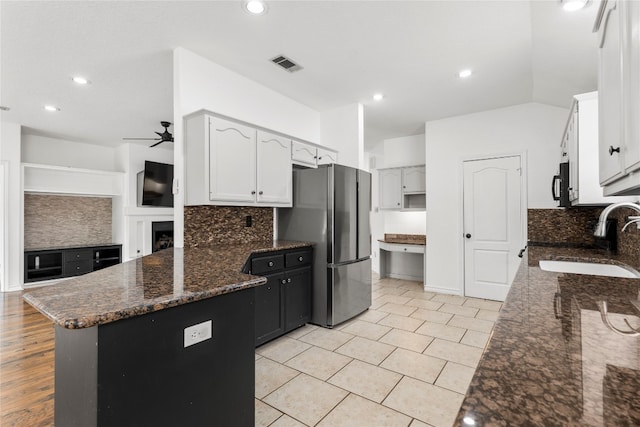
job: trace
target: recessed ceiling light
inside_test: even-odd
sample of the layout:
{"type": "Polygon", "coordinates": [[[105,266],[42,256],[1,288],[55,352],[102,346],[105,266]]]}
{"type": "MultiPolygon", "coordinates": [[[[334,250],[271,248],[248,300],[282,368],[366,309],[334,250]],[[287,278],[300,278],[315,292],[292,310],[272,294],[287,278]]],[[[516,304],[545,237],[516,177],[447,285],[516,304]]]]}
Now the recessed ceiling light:
{"type": "Polygon", "coordinates": [[[458,75],[461,78],[466,78],[471,76],[472,74],[472,70],[468,69],[466,69],[459,72],[458,75]]]}
{"type": "Polygon", "coordinates": [[[579,10],[583,8],[587,5],[588,1],[589,0],[561,0],[562,6],[565,11],[575,11],[579,10]]]}
{"type": "Polygon", "coordinates": [[[76,83],[80,85],[86,85],[90,84],[90,81],[87,79],[81,76],[76,76],[71,79],[76,83]]]}
{"type": "Polygon", "coordinates": [[[385,96],[381,93],[377,93],[373,95],[373,100],[377,101],[381,101],[384,97],[385,96]]]}
{"type": "Polygon", "coordinates": [[[261,15],[267,12],[267,6],[265,2],[258,0],[249,0],[244,3],[244,8],[250,13],[256,15],[261,15]]]}
{"type": "Polygon", "coordinates": [[[55,112],[60,111],[60,108],[57,107],[52,105],[46,105],[43,107],[46,111],[55,112]]]}

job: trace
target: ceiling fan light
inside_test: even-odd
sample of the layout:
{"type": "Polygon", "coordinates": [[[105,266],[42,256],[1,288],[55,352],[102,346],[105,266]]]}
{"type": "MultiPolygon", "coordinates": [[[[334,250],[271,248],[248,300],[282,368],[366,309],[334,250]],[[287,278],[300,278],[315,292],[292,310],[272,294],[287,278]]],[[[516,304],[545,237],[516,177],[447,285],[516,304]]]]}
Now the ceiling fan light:
{"type": "Polygon", "coordinates": [[[575,11],[579,10],[583,8],[587,5],[588,1],[589,0],[561,0],[562,6],[565,11],[575,11]]]}

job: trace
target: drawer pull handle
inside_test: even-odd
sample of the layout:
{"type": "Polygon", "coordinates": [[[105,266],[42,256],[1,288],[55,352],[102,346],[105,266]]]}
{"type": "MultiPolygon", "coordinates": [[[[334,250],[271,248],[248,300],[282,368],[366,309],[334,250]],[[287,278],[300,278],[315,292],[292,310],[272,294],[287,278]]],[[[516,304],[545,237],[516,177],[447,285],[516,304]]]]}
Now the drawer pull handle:
{"type": "Polygon", "coordinates": [[[287,283],[291,283],[291,278],[288,278],[287,281],[287,283]]]}
{"type": "Polygon", "coordinates": [[[274,266],[274,262],[273,261],[269,261],[268,264],[269,267],[273,267],[274,266]]]}
{"type": "Polygon", "coordinates": [[[611,146],[610,146],[608,151],[610,155],[611,156],[612,156],[614,152],[619,153],[620,153],[620,147],[613,148],[615,147],[611,146]]]}
{"type": "Polygon", "coordinates": [[[303,262],[304,259],[301,255],[298,259],[299,262],[303,262]]]}

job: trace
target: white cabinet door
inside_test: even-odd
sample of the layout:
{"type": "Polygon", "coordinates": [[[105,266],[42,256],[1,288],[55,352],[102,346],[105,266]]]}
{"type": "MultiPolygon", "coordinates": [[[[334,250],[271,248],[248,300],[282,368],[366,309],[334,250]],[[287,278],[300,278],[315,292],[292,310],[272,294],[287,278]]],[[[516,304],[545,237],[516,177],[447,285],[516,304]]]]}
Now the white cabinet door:
{"type": "Polygon", "coordinates": [[[402,177],[403,193],[421,193],[425,192],[426,188],[425,173],[425,168],[423,165],[418,167],[406,167],[402,169],[402,177]]]}
{"type": "Polygon", "coordinates": [[[621,176],[623,172],[623,162],[622,157],[624,153],[622,129],[622,62],[620,8],[617,0],[607,0],[603,17],[599,27],[598,35],[599,47],[599,72],[598,81],[599,103],[599,175],[601,184],[605,184],[613,181],[621,176]]]}
{"type": "Polygon", "coordinates": [[[626,148],[624,155],[625,174],[640,169],[640,2],[636,1],[620,2],[623,13],[625,29],[623,41],[624,73],[623,83],[624,109],[625,116],[624,125],[624,137],[626,148]]]}
{"type": "Polygon", "coordinates": [[[292,175],[291,152],[291,140],[263,131],[257,131],[257,203],[279,204],[291,206],[292,200],[292,175]]]}
{"type": "Polygon", "coordinates": [[[379,170],[379,209],[401,209],[401,199],[402,195],[401,192],[402,168],[396,168],[392,169],[383,169],[379,170]]]}
{"type": "Polygon", "coordinates": [[[256,129],[216,117],[211,117],[209,127],[209,192],[209,200],[214,201],[237,202],[254,202],[256,198],[256,129]]]}
{"type": "Polygon", "coordinates": [[[317,148],[317,165],[330,164],[337,163],[338,159],[338,153],[336,152],[320,148],[317,148]]]}
{"type": "Polygon", "coordinates": [[[308,144],[302,142],[296,141],[292,141],[291,155],[291,159],[295,164],[301,164],[312,167],[316,167],[317,163],[317,148],[308,144]]]}

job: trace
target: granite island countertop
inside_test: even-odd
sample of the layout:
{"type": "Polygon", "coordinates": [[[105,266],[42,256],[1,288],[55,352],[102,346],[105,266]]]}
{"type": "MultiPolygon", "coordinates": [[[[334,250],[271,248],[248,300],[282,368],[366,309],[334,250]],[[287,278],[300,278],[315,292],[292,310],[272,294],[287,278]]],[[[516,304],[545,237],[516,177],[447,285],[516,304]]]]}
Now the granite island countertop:
{"type": "Polygon", "coordinates": [[[547,259],[624,263],[638,270],[638,260],[613,256],[603,250],[530,246],[527,252],[528,260],[521,265],[474,376],[454,425],[498,426],[517,425],[565,426],[640,425],[640,336],[620,335],[605,325],[600,310],[605,300],[608,310],[607,318],[614,327],[626,331],[631,330],[625,322],[640,330],[640,279],[632,279],[549,272],[540,270],[538,260],[547,259]]]}
{"type": "Polygon", "coordinates": [[[243,273],[243,268],[250,255],[263,252],[309,247],[311,243],[288,241],[270,241],[241,244],[179,249],[171,248],[49,286],[25,290],[24,299],[59,326],[71,329],[91,327],[237,291],[266,283],[266,278],[243,273]]]}

